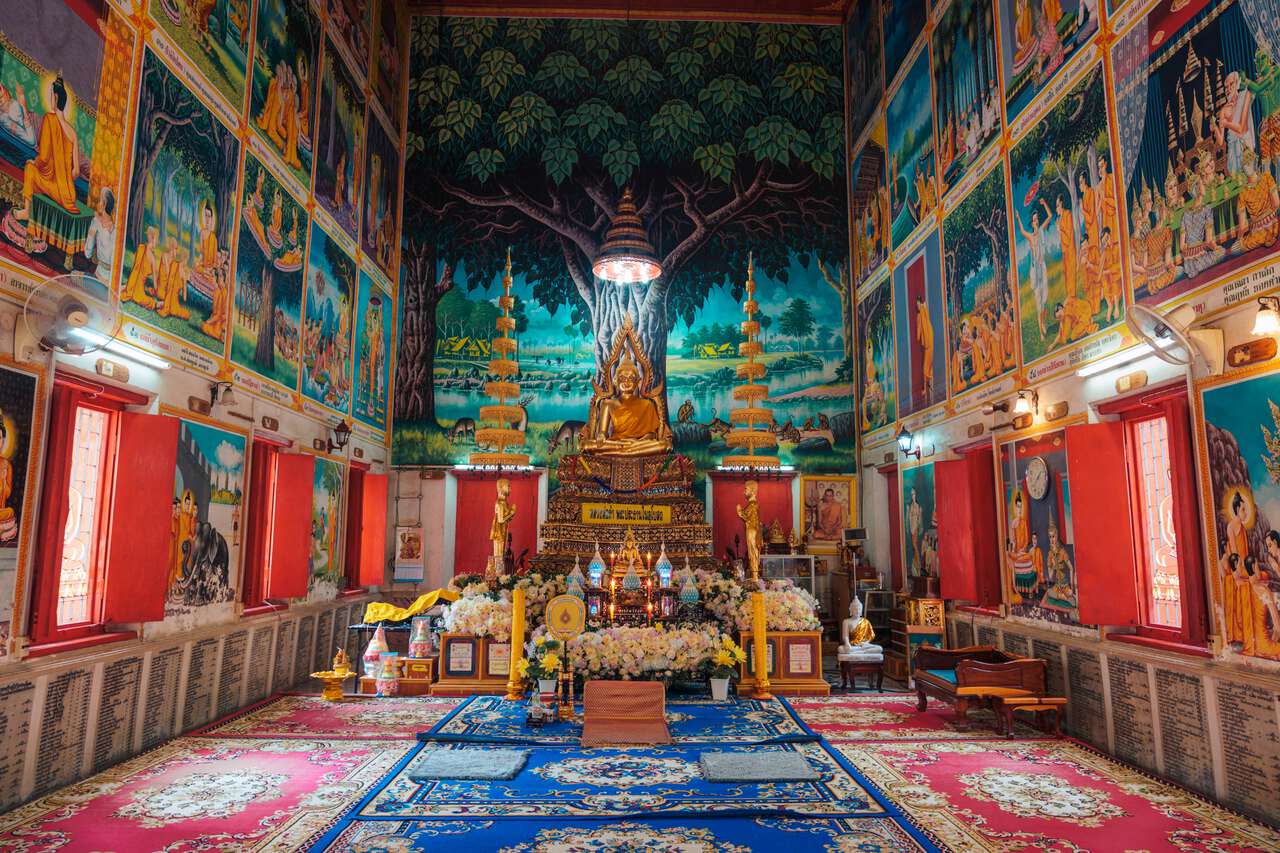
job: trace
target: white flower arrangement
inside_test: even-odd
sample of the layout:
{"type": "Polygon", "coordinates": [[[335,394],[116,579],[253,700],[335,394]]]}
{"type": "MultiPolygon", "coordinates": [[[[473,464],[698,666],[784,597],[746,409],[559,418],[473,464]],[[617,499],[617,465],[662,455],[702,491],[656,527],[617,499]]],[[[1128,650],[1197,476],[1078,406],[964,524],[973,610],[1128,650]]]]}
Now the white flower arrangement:
{"type": "Polygon", "coordinates": [[[468,595],[464,592],[463,597],[446,608],[444,614],[444,625],[447,632],[468,634],[479,637],[490,637],[499,642],[506,642],[511,638],[512,615],[512,605],[509,595],[505,598],[491,598],[486,592],[468,595]]]}
{"type": "MultiPolygon", "coordinates": [[[[769,580],[765,593],[765,607],[767,631],[806,631],[817,630],[821,624],[817,614],[818,603],[815,598],[786,579],[769,580]]],[[[752,630],[752,612],[750,596],[745,596],[737,608],[735,624],[740,631],[752,630]]]]}
{"type": "Polygon", "coordinates": [[[652,627],[616,626],[583,634],[569,644],[569,657],[575,672],[586,677],[632,679],[660,679],[676,677],[696,678],[729,637],[721,634],[711,625],[704,629],[682,628],[669,629],[659,624],[652,627]]]}

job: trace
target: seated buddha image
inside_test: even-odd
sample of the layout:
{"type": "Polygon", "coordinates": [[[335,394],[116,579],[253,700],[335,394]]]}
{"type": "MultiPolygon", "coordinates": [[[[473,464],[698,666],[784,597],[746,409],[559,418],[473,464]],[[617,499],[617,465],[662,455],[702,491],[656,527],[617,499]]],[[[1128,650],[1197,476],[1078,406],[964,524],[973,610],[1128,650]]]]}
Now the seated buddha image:
{"type": "Polygon", "coordinates": [[[622,347],[618,347],[605,372],[605,384],[596,386],[596,395],[592,402],[590,418],[583,431],[581,446],[586,451],[609,455],[636,456],[670,451],[672,447],[671,430],[666,422],[661,388],[649,389],[647,371],[640,368],[632,358],[622,356],[622,347]]]}

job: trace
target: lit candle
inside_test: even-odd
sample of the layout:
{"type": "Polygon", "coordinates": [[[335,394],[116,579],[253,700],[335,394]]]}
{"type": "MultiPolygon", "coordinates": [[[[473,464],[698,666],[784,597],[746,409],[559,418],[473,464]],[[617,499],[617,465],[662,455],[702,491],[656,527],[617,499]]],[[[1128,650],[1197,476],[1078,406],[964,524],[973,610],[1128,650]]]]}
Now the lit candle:
{"type": "Polygon", "coordinates": [[[610,621],[613,622],[615,615],[615,606],[612,602],[609,609],[610,621]]]}

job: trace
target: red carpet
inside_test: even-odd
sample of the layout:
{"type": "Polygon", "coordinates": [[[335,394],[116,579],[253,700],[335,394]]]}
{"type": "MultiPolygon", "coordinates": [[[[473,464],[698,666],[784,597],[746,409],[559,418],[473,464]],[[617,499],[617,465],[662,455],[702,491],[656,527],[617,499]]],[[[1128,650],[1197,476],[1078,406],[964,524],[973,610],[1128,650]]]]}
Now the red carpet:
{"type": "Polygon", "coordinates": [[[1280,833],[1214,805],[1175,786],[1152,779],[1070,741],[1013,741],[956,741],[845,743],[837,747],[863,775],[891,796],[898,807],[940,845],[955,850],[1048,851],[1149,851],[1153,853],[1188,853],[1192,851],[1280,851],[1280,833]]]}
{"type": "Polygon", "coordinates": [[[419,697],[377,699],[373,697],[351,697],[340,703],[328,702],[315,695],[285,695],[267,701],[229,718],[214,723],[198,732],[200,736],[274,738],[332,738],[413,739],[418,732],[427,730],[461,703],[463,699],[419,697]]]}
{"type": "MultiPolygon", "coordinates": [[[[904,694],[842,696],[803,698],[799,697],[788,700],[805,723],[832,742],[851,740],[911,740],[997,738],[993,714],[986,711],[970,712],[966,721],[957,719],[952,707],[931,699],[924,713],[918,713],[916,694],[904,694]]],[[[1042,736],[1035,729],[1019,724],[1018,733],[1019,737],[1042,736]]]]}

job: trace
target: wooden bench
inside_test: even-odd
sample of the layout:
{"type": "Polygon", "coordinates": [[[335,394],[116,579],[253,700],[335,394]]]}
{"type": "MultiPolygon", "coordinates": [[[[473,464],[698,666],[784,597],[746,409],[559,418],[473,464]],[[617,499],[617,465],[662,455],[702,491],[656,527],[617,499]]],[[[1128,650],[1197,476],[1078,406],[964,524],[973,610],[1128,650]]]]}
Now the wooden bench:
{"type": "Polygon", "coordinates": [[[1020,659],[992,646],[972,646],[959,649],[941,649],[928,645],[917,647],[913,654],[915,668],[912,676],[918,696],[918,711],[926,711],[928,696],[956,707],[957,716],[964,717],[971,702],[969,698],[960,696],[957,692],[959,686],[957,668],[961,662],[970,661],[992,664],[1000,664],[1020,659]]]}

